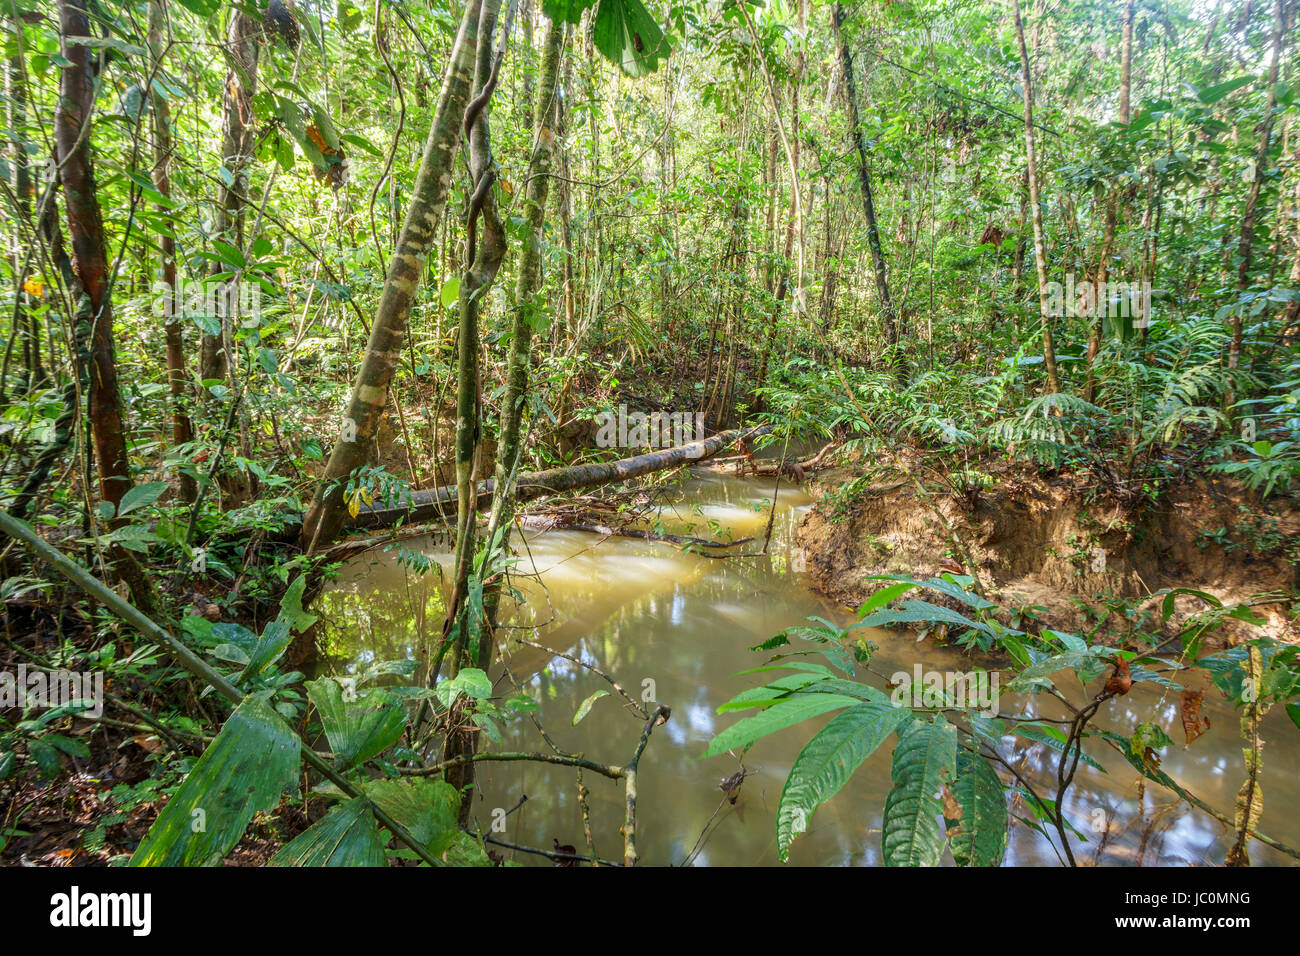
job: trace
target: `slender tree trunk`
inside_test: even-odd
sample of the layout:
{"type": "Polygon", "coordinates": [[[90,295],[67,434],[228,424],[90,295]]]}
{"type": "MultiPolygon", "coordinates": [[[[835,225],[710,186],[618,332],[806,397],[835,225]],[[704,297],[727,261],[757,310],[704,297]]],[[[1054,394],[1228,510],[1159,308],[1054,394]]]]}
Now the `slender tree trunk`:
{"type": "MultiPolygon", "coordinates": [[[[501,0],[481,0],[475,67],[475,95],[466,112],[469,166],[472,186],[466,220],[465,267],[460,286],[458,344],[456,463],[457,491],[457,521],[454,586],[447,607],[442,643],[452,642],[447,658],[449,676],[455,676],[461,667],[490,661],[490,637],[481,611],[468,599],[472,566],[477,546],[475,496],[479,464],[476,454],[481,432],[481,391],[478,324],[480,304],[495,280],[506,251],[504,230],[495,205],[493,189],[496,177],[490,138],[489,111],[510,26],[508,20],[502,29],[503,46],[494,58],[493,42],[501,0]]],[[[478,734],[453,707],[443,745],[444,761],[475,751],[478,734]]],[[[463,793],[474,783],[473,762],[448,769],[444,779],[463,793]]],[[[461,807],[461,824],[468,823],[470,804],[468,794],[461,807]]]]}
{"type": "Polygon", "coordinates": [[[896,345],[899,340],[898,323],[889,289],[884,252],[880,237],[869,170],[868,153],[858,111],[856,86],[851,55],[848,48],[844,27],[845,14],[842,5],[837,3],[833,10],[833,24],[836,34],[841,69],[844,76],[844,93],[850,140],[849,146],[856,152],[858,178],[867,228],[873,275],[881,307],[881,325],[888,345],[896,345]]]}
{"type": "MultiPolygon", "coordinates": [[[[60,0],[61,52],[70,64],[61,70],[60,101],[55,120],[55,145],[66,205],[72,265],[91,310],[89,408],[92,440],[99,471],[100,498],[117,508],[128,489],[132,486],[115,357],[110,273],[101,214],[91,160],[89,125],[93,113],[96,84],[96,55],[84,41],[93,37],[84,0],[60,0]]],[[[115,569],[129,585],[138,607],[150,614],[157,602],[134,557],[119,545],[111,547],[115,569]]]]}
{"type": "Polygon", "coordinates": [[[1122,34],[1120,92],[1119,110],[1121,122],[1128,126],[1130,121],[1131,77],[1133,33],[1135,12],[1135,0],[1128,0],[1125,4],[1122,34]]]}
{"type": "MultiPolygon", "coordinates": [[[[507,544],[513,513],[511,490],[522,453],[522,433],[523,407],[528,385],[532,334],[545,308],[541,268],[544,237],[544,222],[556,136],[555,123],[559,68],[565,42],[563,23],[551,22],[544,41],[540,81],[532,127],[536,132],[522,215],[527,221],[528,237],[520,249],[510,352],[508,358],[495,472],[495,496],[489,526],[490,539],[499,531],[501,541],[489,540],[490,546],[504,550],[507,544]]],[[[479,666],[485,669],[490,642],[483,640],[479,649],[479,666]]],[[[494,612],[496,593],[494,589],[491,607],[494,612]]],[[[495,613],[488,613],[489,622],[494,622],[495,613]]]]}
{"type": "MultiPolygon", "coordinates": [[[[1122,28],[1120,92],[1119,90],[1119,121],[1126,126],[1131,122],[1131,74],[1133,27],[1135,3],[1130,0],[1126,3],[1122,28]]],[[[1109,277],[1109,267],[1116,234],[1119,202],[1118,189],[1112,186],[1108,192],[1102,243],[1095,274],[1095,288],[1104,289],[1109,277]]],[[[1103,330],[1104,308],[1100,302],[1095,302],[1087,348],[1087,379],[1083,397],[1088,403],[1092,401],[1095,387],[1093,366],[1100,349],[1103,330]]]]}
{"type": "MultiPolygon", "coordinates": [[[[1249,186],[1237,250],[1238,265],[1237,288],[1239,292],[1249,289],[1254,233],[1258,217],[1259,196],[1268,165],[1274,120],[1280,56],[1284,42],[1286,26],[1286,0],[1274,0],[1274,21],[1264,117],[1254,164],[1254,175],[1249,186]]],[[[1231,322],[1232,333],[1228,358],[1228,369],[1233,372],[1240,367],[1243,345],[1243,317],[1241,308],[1232,313],[1231,322]]],[[[1228,390],[1225,394],[1225,405],[1230,406],[1235,398],[1230,377],[1228,390]]]]}
{"type": "MultiPolygon", "coordinates": [[[[356,379],[337,442],[305,518],[299,543],[306,551],[333,541],[343,526],[346,511],[345,484],[352,472],[366,463],[372,438],[389,400],[390,387],[398,362],[414,297],[429,254],[436,239],[449,188],[455,153],[460,143],[465,108],[469,101],[477,42],[480,0],[469,0],[460,25],[402,230],[389,267],[364,358],[356,379]]],[[[461,298],[469,293],[462,287],[461,298]]]]}
{"type": "Polygon", "coordinates": [[[1048,392],[1054,394],[1061,391],[1054,347],[1049,301],[1047,265],[1034,137],[1032,106],[1033,99],[1032,76],[1024,35],[1019,0],[1013,0],[1015,26],[1022,68],[1022,83],[1024,95],[1025,135],[1030,208],[1033,229],[1035,260],[1038,285],[1043,347],[1048,392]]]}
{"type": "MultiPolygon", "coordinates": [[[[36,232],[36,224],[31,221],[32,184],[29,159],[23,139],[26,122],[26,92],[23,82],[23,66],[21,54],[17,47],[7,63],[8,125],[13,138],[11,160],[14,171],[14,188],[18,214],[24,226],[36,232]]],[[[15,298],[12,316],[13,328],[22,341],[23,364],[26,371],[24,386],[28,392],[41,386],[46,377],[42,362],[41,341],[41,322],[36,314],[24,308],[24,286],[29,274],[23,270],[28,257],[23,244],[17,237],[21,235],[21,227],[14,230],[15,244],[12,257],[15,298]]],[[[23,28],[22,18],[14,17],[13,29],[20,32],[23,28]]],[[[0,382],[0,387],[7,386],[7,382],[0,382]]],[[[8,356],[6,352],[5,360],[7,369],[8,356]]]]}
{"type": "MultiPolygon", "coordinates": [[[[165,310],[165,328],[167,375],[171,403],[173,447],[193,442],[193,429],[186,408],[189,392],[180,310],[180,298],[176,286],[177,274],[175,238],[169,227],[159,238],[162,260],[162,283],[166,286],[169,308],[165,310]]],[[[170,108],[166,97],[151,91],[150,98],[154,152],[153,183],[163,197],[170,197],[169,169],[172,150],[170,108]]],[[[155,72],[159,69],[164,52],[163,36],[166,13],[163,0],[149,3],[149,46],[155,72]]],[[[181,501],[191,503],[196,499],[197,486],[194,478],[183,470],[179,477],[181,501]]]]}
{"type": "MultiPolygon", "coordinates": [[[[223,178],[219,191],[214,226],[215,235],[237,248],[242,248],[242,214],[248,195],[248,168],[251,158],[248,153],[251,144],[252,102],[258,79],[259,46],[263,28],[260,20],[237,5],[232,10],[227,32],[226,44],[230,65],[224,88],[221,164],[230,175],[223,178]]],[[[226,379],[230,364],[227,349],[228,330],[223,316],[221,330],[216,334],[203,334],[201,342],[200,377],[204,380],[226,379]]],[[[225,271],[227,267],[220,263],[213,263],[213,275],[225,271]]]]}
{"type": "Polygon", "coordinates": [[[504,230],[496,208],[493,187],[496,180],[488,116],[500,62],[494,61],[492,44],[501,0],[481,0],[475,68],[475,96],[468,107],[464,123],[468,131],[468,156],[472,188],[466,219],[465,261],[460,286],[458,333],[456,467],[458,502],[455,587],[448,603],[447,623],[460,622],[457,638],[449,659],[449,673],[454,675],[462,664],[462,654],[469,646],[471,626],[478,628],[482,621],[472,620],[466,598],[476,542],[473,491],[476,484],[481,433],[481,388],[479,360],[479,314],[481,302],[494,282],[506,251],[504,230]]]}

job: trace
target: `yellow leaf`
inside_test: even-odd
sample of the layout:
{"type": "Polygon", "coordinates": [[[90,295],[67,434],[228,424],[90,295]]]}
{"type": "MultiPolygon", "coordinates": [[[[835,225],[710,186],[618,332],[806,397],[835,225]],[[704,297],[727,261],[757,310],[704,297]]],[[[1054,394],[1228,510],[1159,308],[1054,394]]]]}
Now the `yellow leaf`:
{"type": "Polygon", "coordinates": [[[27,293],[36,298],[43,298],[43,279],[37,276],[29,276],[24,283],[23,288],[27,293]]]}
{"type": "Polygon", "coordinates": [[[359,489],[349,498],[348,505],[348,510],[351,517],[355,519],[359,515],[360,501],[360,491],[359,489]]]}

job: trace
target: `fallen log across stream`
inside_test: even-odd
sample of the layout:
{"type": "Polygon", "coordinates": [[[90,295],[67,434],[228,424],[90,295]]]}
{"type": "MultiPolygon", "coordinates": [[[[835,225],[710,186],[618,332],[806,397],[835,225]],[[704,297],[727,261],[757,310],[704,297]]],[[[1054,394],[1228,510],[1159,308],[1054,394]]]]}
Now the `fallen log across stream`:
{"type": "MultiPolygon", "coordinates": [[[[770,432],[770,424],[752,428],[726,430],[702,440],[611,462],[583,464],[521,474],[516,483],[515,500],[521,502],[548,495],[611,484],[709,458],[741,439],[751,439],[770,432]]],[[[454,486],[443,486],[435,489],[411,492],[408,500],[397,504],[379,503],[364,507],[347,524],[348,529],[369,529],[393,527],[397,525],[455,521],[458,489],[454,486]]],[[[491,502],[495,480],[490,479],[478,482],[475,506],[477,510],[487,509],[491,502]]]]}

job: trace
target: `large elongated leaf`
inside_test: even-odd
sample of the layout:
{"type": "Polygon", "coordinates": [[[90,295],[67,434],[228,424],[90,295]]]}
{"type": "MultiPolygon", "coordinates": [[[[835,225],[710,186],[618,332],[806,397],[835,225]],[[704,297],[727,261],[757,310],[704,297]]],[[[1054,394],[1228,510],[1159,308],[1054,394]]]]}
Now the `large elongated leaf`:
{"type": "Polygon", "coordinates": [[[657,68],[660,58],[668,55],[669,47],[659,25],[640,0],[601,0],[593,25],[593,39],[596,46],[607,58],[621,67],[623,72],[631,76],[643,76],[652,72],[657,68]]]}
{"type": "Polygon", "coordinates": [[[955,611],[924,601],[910,600],[902,603],[899,609],[883,608],[860,620],[860,626],[871,627],[886,627],[899,624],[924,623],[941,623],[976,630],[997,638],[1002,632],[995,629],[986,623],[973,620],[955,611]]]}
{"type": "Polygon", "coordinates": [[[307,683],[309,698],[319,712],[339,769],[346,769],[360,764],[382,752],[397,742],[406,726],[405,712],[401,702],[378,690],[373,690],[352,700],[345,700],[339,683],[330,677],[307,683]]]}
{"type": "MultiPolygon", "coordinates": [[[[959,601],[977,610],[989,610],[996,609],[998,605],[968,590],[956,580],[948,580],[943,577],[934,577],[926,579],[919,579],[904,575],[881,575],[872,577],[877,580],[888,580],[902,582],[905,591],[910,589],[907,585],[924,588],[942,593],[959,601]]],[[[892,592],[897,584],[886,588],[872,597],[866,604],[876,602],[876,606],[901,595],[895,594],[883,601],[875,602],[880,593],[892,592]]],[[[963,576],[960,580],[971,581],[974,579],[963,576]]],[[[860,607],[859,616],[870,612],[864,612],[860,607]]]]}
{"type": "Polygon", "coordinates": [[[790,698],[798,690],[824,680],[821,676],[804,673],[785,676],[772,680],[768,684],[741,692],[717,708],[717,713],[721,714],[733,711],[771,705],[790,698]]]}
{"type": "MultiPolygon", "coordinates": [[[[1063,731],[1049,724],[1037,724],[1029,722],[1021,722],[1014,725],[1013,732],[1018,735],[1042,744],[1059,754],[1064,753],[1067,738],[1063,731]]],[[[1079,757],[1080,762],[1099,772],[1106,773],[1106,769],[1085,752],[1080,751],[1079,757]]]]}
{"type": "Polygon", "coordinates": [[[949,790],[959,816],[948,816],[954,807],[950,803],[944,811],[948,842],[958,866],[976,866],[995,867],[1000,865],[1007,846],[1008,810],[1002,782],[987,760],[964,751],[960,754],[957,778],[949,790]]]}
{"type": "Polygon", "coordinates": [[[835,717],[802,749],[787,778],[780,800],[777,823],[778,849],[783,862],[787,859],[789,846],[797,834],[805,831],[811,817],[817,808],[840,790],[858,768],[880,745],[885,739],[912,716],[909,710],[878,702],[867,702],[851,707],[835,717]]]}
{"type": "Polygon", "coordinates": [[[1067,650],[1030,666],[1019,673],[1008,686],[1013,691],[1024,691],[1037,686],[1051,686],[1052,682],[1049,678],[1062,670],[1073,669],[1096,663],[1097,659],[1089,650],[1067,650]]]}
{"type": "Polygon", "coordinates": [[[934,866],[940,862],[946,838],[937,821],[941,808],[939,790],[955,778],[957,738],[956,728],[945,720],[942,714],[936,714],[929,723],[917,719],[900,731],[891,771],[894,786],[886,800],[883,825],[883,856],[887,866],[934,866]]]}
{"type": "Polygon", "coordinates": [[[246,696],[194,766],[135,851],[130,862],[132,866],[180,866],[217,864],[237,843],[255,813],[275,807],[283,791],[294,782],[300,759],[300,744],[289,727],[262,696],[246,696]]]}
{"type": "Polygon", "coordinates": [[[705,756],[715,756],[733,749],[743,747],[768,734],[830,711],[859,703],[856,698],[835,694],[807,694],[784,700],[752,716],[742,719],[715,736],[706,749],[705,756]]]}
{"type": "Polygon", "coordinates": [[[270,866],[328,867],[356,866],[386,866],[386,860],[382,843],[368,799],[358,797],[332,809],[327,815],[282,848],[269,862],[270,866]]]}
{"type": "Polygon", "coordinates": [[[268,623],[248,654],[248,661],[238,679],[243,681],[259,674],[277,660],[287,648],[291,640],[290,625],[288,621],[278,618],[268,623]]]}

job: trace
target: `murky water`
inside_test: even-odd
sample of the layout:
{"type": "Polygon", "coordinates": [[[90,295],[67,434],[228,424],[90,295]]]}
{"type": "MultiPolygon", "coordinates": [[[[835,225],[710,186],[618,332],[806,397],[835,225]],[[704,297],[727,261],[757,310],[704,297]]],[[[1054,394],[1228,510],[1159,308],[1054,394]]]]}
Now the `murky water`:
{"type": "MultiPolygon", "coordinates": [[[[811,593],[791,565],[793,531],[811,500],[787,483],[781,486],[769,554],[721,560],[682,552],[667,544],[565,531],[525,535],[513,584],[526,598],[510,622],[512,633],[601,668],[638,699],[644,692],[673,708],[670,722],[655,729],[639,767],[638,850],[645,865],[748,865],[776,863],[775,814],[785,777],[800,749],[829,717],[783,731],[754,745],[744,760],[747,775],[737,804],[726,804],[718,783],[741,768],[734,757],[699,758],[712,736],[745,714],[717,715],[716,707],[762,679],[736,673],[766,662],[766,655],[748,649],[813,614],[846,626],[855,615],[811,593]]],[[[1087,749],[1109,772],[1080,767],[1068,802],[1069,817],[1090,842],[1073,844],[1080,863],[1098,859],[1094,821],[1110,820],[1102,864],[1189,865],[1221,863],[1232,836],[1219,822],[1151,783],[1139,803],[1140,778],[1116,752],[1094,740],[1087,749]]],[[[369,661],[408,658],[441,631],[443,602],[438,567],[420,573],[395,551],[369,553],[352,561],[322,603],[328,650],[348,669],[369,661]]],[[[543,725],[558,748],[604,764],[624,764],[634,752],[643,724],[616,694],[599,699],[576,728],[571,721],[583,700],[610,686],[598,675],[562,657],[509,639],[492,674],[501,697],[513,695],[512,679],[540,704],[543,725]]],[[[1095,724],[1127,734],[1147,719],[1159,723],[1176,743],[1164,755],[1163,767],[1173,778],[1229,817],[1243,773],[1238,716],[1211,686],[1204,697],[1211,730],[1185,749],[1176,693],[1162,701],[1158,687],[1140,685],[1106,705],[1095,724]]],[[[479,763],[473,814],[490,831],[495,810],[511,810],[499,838],[527,846],[572,845],[585,852],[575,773],[570,767],[521,763],[479,763]]],[[[864,764],[844,789],[818,811],[789,854],[795,865],[879,865],[881,813],[890,785],[891,739],[864,764]]],[[[706,537],[757,538],[735,551],[759,551],[775,487],[772,480],[742,479],[706,471],[683,486],[678,503],[660,512],[665,529],[706,537]]],[[[1300,821],[1293,811],[1300,781],[1300,733],[1277,708],[1265,722],[1262,831],[1290,846],[1300,846],[1300,821]]],[[[961,650],[878,631],[872,669],[886,675],[915,665],[942,671],[971,668],[961,650]]],[[[622,859],[623,784],[586,772],[596,849],[603,859],[622,859]]],[[[1036,785],[1055,779],[1055,755],[1018,738],[1004,742],[1000,752],[1036,785]]],[[[1006,862],[1020,865],[1059,863],[1050,843],[1026,825],[1013,820],[1006,862]]],[[[503,750],[547,750],[532,721],[522,715],[506,727],[503,750]]],[[[405,548],[449,567],[449,543],[444,536],[404,541],[405,548]]],[[[1003,693],[1002,712],[1041,705],[1044,717],[1060,716],[1049,697],[1026,700],[1003,693]]],[[[1255,864],[1294,864],[1293,859],[1252,841],[1255,864]]],[[[547,864],[537,855],[506,852],[522,864],[547,864]]],[[[1032,815],[1015,803],[1012,817],[1032,815]]]]}

